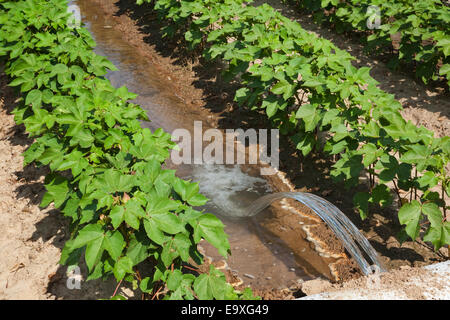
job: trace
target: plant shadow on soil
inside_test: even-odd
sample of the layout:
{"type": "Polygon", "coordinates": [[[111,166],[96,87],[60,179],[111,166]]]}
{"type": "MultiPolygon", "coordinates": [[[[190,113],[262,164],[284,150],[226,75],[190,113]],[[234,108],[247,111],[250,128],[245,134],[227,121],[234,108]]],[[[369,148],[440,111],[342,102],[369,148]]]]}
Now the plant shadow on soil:
{"type": "MultiPolygon", "coordinates": [[[[379,213],[362,221],[353,207],[352,199],[354,194],[365,189],[364,184],[347,191],[342,184],[332,181],[328,173],[333,162],[317,153],[304,157],[296,151],[294,147],[283,135],[280,139],[280,170],[286,173],[287,178],[295,185],[296,190],[312,192],[322,196],[345,212],[353,223],[362,231],[382,257],[388,268],[394,268],[403,265],[423,265],[446,259],[440,254],[434,253],[425,243],[408,241],[401,245],[395,237],[402,227],[398,224],[396,203],[390,208],[374,208],[370,211],[379,213]]],[[[201,58],[199,52],[187,51],[183,45],[182,31],[173,39],[166,39],[162,40],[159,31],[165,24],[158,20],[150,5],[137,6],[133,0],[120,0],[114,3],[117,8],[115,17],[127,16],[136,22],[140,32],[144,35],[144,41],[160,55],[168,59],[177,68],[184,68],[188,66],[196,74],[192,79],[189,75],[181,81],[186,82],[186,86],[192,86],[203,91],[203,107],[219,115],[219,125],[221,129],[236,128],[269,128],[270,124],[264,114],[238,108],[233,101],[234,91],[240,86],[238,81],[226,82],[222,80],[221,73],[222,66],[216,62],[208,62],[201,58]]],[[[175,68],[168,64],[167,69],[175,68]]]]}

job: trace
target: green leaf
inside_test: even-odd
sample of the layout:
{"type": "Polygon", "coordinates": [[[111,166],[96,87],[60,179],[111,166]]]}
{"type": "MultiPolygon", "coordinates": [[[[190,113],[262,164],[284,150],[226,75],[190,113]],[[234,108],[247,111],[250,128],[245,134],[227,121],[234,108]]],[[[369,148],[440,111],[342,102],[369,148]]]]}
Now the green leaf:
{"type": "Polygon", "coordinates": [[[437,175],[435,173],[431,171],[426,171],[422,176],[417,179],[417,181],[419,184],[420,188],[422,188],[426,190],[430,189],[434,187],[438,184],[439,180],[437,175]]]}
{"type": "Polygon", "coordinates": [[[79,222],[81,224],[89,223],[90,222],[96,217],[97,209],[96,205],[90,204],[81,210],[80,214],[81,218],[79,222]]]}
{"type": "Polygon", "coordinates": [[[46,178],[46,180],[50,180],[45,184],[47,191],[44,196],[41,202],[40,207],[46,207],[52,202],[54,202],[54,207],[58,208],[64,203],[67,197],[69,191],[68,180],[62,176],[56,175],[51,175],[46,178]]]}
{"type": "Polygon", "coordinates": [[[165,267],[169,267],[173,262],[173,260],[177,258],[179,255],[173,245],[173,238],[171,238],[168,242],[163,244],[163,248],[160,257],[162,262],[164,263],[165,267]]]}
{"type": "Polygon", "coordinates": [[[140,240],[134,235],[133,234],[130,238],[129,244],[126,252],[126,256],[128,256],[132,261],[134,266],[144,261],[149,255],[148,250],[150,243],[148,239],[140,240]]]}
{"type": "Polygon", "coordinates": [[[129,199],[125,205],[124,219],[126,223],[132,227],[137,230],[139,230],[139,219],[145,216],[145,214],[144,210],[141,205],[138,201],[134,199],[129,199]]]}
{"type": "Polygon", "coordinates": [[[308,80],[306,81],[305,81],[303,85],[307,87],[311,87],[313,88],[318,87],[323,85],[323,83],[321,81],[317,80],[308,80]]]}
{"type": "Polygon", "coordinates": [[[305,131],[310,132],[314,130],[318,123],[319,119],[316,106],[314,106],[310,104],[306,104],[301,106],[296,113],[296,117],[297,119],[301,119],[304,121],[305,125],[305,131]]]}
{"type": "Polygon", "coordinates": [[[450,222],[447,221],[439,226],[435,226],[431,225],[429,229],[427,231],[425,235],[423,240],[432,242],[436,251],[438,250],[445,245],[450,245],[450,222]]]}
{"type": "Polygon", "coordinates": [[[339,110],[337,109],[332,109],[327,111],[326,111],[322,119],[321,128],[322,128],[327,125],[332,123],[332,121],[339,117],[339,110]]]}
{"type": "Polygon", "coordinates": [[[236,91],[235,98],[234,96],[234,101],[238,102],[238,105],[241,106],[247,101],[251,93],[249,88],[245,87],[243,87],[236,91]]]}
{"type": "MultiPolygon", "coordinates": [[[[153,221],[158,229],[170,234],[175,234],[180,232],[184,230],[184,225],[180,218],[170,211],[174,211],[178,209],[181,203],[168,199],[160,198],[149,202],[147,206],[147,218],[153,221]]],[[[153,225],[148,225],[149,229],[153,230],[153,225]]]]}
{"type": "Polygon", "coordinates": [[[400,209],[398,213],[399,220],[402,225],[406,225],[405,231],[409,235],[411,239],[415,240],[419,235],[420,227],[419,223],[421,216],[421,205],[419,201],[413,200],[412,202],[404,204],[400,209]]]}
{"type": "Polygon", "coordinates": [[[175,214],[171,213],[160,213],[158,214],[153,214],[150,216],[151,218],[156,224],[159,229],[167,233],[171,234],[175,234],[180,232],[184,230],[184,226],[181,220],[175,214]]]}
{"type": "Polygon", "coordinates": [[[337,124],[333,123],[332,128],[331,126],[330,132],[334,132],[333,141],[336,142],[337,142],[349,136],[349,129],[343,123],[339,123],[337,124]]]}
{"type": "Polygon", "coordinates": [[[380,207],[385,207],[391,204],[392,202],[392,197],[390,192],[390,188],[383,184],[378,184],[372,191],[372,196],[370,202],[382,206],[380,207]]]}
{"type": "Polygon", "coordinates": [[[42,103],[42,93],[40,90],[34,89],[29,92],[26,97],[25,104],[30,105],[32,105],[36,107],[41,107],[42,103]]]}
{"type": "Polygon", "coordinates": [[[341,140],[340,142],[336,143],[335,143],[328,141],[327,142],[325,145],[323,150],[327,152],[331,155],[334,155],[342,152],[348,146],[348,142],[345,140],[341,140]]]}
{"type": "Polygon", "coordinates": [[[368,206],[370,197],[371,197],[369,193],[365,192],[357,192],[353,198],[354,205],[358,208],[360,215],[361,219],[363,220],[367,218],[368,214],[368,206]]]}
{"type": "Polygon", "coordinates": [[[224,300],[227,285],[224,274],[217,270],[211,264],[209,274],[204,273],[195,279],[193,287],[197,295],[200,300],[212,300],[210,299],[224,300]]]}
{"type": "Polygon", "coordinates": [[[240,299],[245,300],[259,300],[262,298],[258,296],[255,296],[251,288],[247,287],[246,287],[243,292],[241,297],[240,298],[240,299]]]}
{"type": "Polygon", "coordinates": [[[303,156],[305,156],[311,152],[316,142],[312,134],[310,133],[298,133],[291,137],[292,141],[296,144],[296,148],[302,152],[303,156]]]}
{"type": "Polygon", "coordinates": [[[132,274],[134,273],[133,268],[133,263],[131,259],[126,256],[121,258],[115,263],[113,271],[115,278],[119,281],[123,279],[127,274],[132,274]]]}
{"type": "Polygon", "coordinates": [[[187,201],[191,205],[196,206],[200,206],[205,205],[208,199],[202,195],[199,194],[199,187],[198,183],[192,183],[188,181],[185,181],[181,179],[176,179],[174,185],[174,189],[181,197],[183,201],[187,201]]]}
{"type": "Polygon", "coordinates": [[[174,240],[174,245],[176,249],[183,261],[187,262],[189,260],[190,254],[189,250],[190,250],[192,244],[190,239],[185,235],[181,233],[179,233],[175,235],[174,240]]]}
{"type": "Polygon", "coordinates": [[[401,229],[395,236],[399,243],[402,244],[410,238],[408,234],[406,233],[405,229],[401,229]]]}
{"type": "Polygon", "coordinates": [[[378,157],[378,152],[377,154],[378,149],[376,147],[373,143],[370,143],[363,145],[360,151],[364,156],[363,161],[364,166],[367,167],[376,161],[378,157]]]}
{"type": "Polygon", "coordinates": [[[228,253],[230,248],[226,233],[224,231],[224,225],[218,218],[211,214],[207,213],[199,217],[197,221],[191,224],[194,229],[194,241],[199,242],[202,237],[207,241],[217,248],[219,252],[222,256],[226,257],[228,253]]]}
{"type": "Polygon", "coordinates": [[[427,202],[422,205],[422,211],[428,218],[433,228],[438,228],[442,225],[443,215],[439,208],[436,204],[431,202],[427,202]]]}
{"type": "Polygon", "coordinates": [[[52,74],[64,74],[68,73],[68,67],[65,65],[60,63],[55,65],[51,68],[52,74]]]}
{"type": "Polygon", "coordinates": [[[148,237],[157,244],[162,245],[166,242],[168,238],[159,228],[155,221],[152,219],[144,219],[144,228],[148,237]]]}
{"type": "Polygon", "coordinates": [[[109,216],[111,219],[112,224],[115,230],[116,229],[117,229],[124,220],[124,216],[125,210],[123,206],[114,206],[110,212],[109,216]]]}
{"type": "Polygon", "coordinates": [[[169,290],[173,290],[173,291],[177,289],[180,287],[183,276],[180,270],[175,270],[169,274],[167,281],[167,286],[169,290]]]}
{"type": "Polygon", "coordinates": [[[78,264],[83,253],[83,250],[80,248],[75,248],[77,249],[72,248],[73,240],[68,240],[64,245],[64,247],[61,253],[60,262],[60,264],[67,265],[76,265],[78,264]]]}
{"type": "Polygon", "coordinates": [[[450,197],[450,181],[447,181],[447,184],[445,188],[446,195],[450,197]]]}
{"type": "Polygon", "coordinates": [[[113,227],[117,229],[123,221],[132,227],[137,230],[139,229],[139,219],[145,216],[145,213],[142,207],[138,201],[134,199],[130,199],[124,206],[114,206],[111,211],[109,215],[111,219],[113,227]]]}
{"type": "Polygon", "coordinates": [[[104,250],[103,243],[104,238],[105,234],[100,225],[96,224],[89,224],[81,230],[78,235],[74,240],[72,247],[73,249],[80,248],[86,246],[85,259],[89,270],[93,271],[95,266],[100,260],[102,254],[104,250]]]}
{"type": "Polygon", "coordinates": [[[115,91],[115,95],[125,100],[132,100],[136,98],[137,98],[138,95],[133,93],[129,92],[127,87],[126,86],[122,86],[115,91]]]}
{"type": "Polygon", "coordinates": [[[122,252],[126,245],[126,244],[122,235],[119,231],[114,231],[116,232],[108,232],[105,237],[104,240],[104,247],[110,255],[112,259],[116,260],[120,257],[122,252]]]}
{"type": "Polygon", "coordinates": [[[124,174],[116,170],[112,169],[107,169],[104,174],[103,179],[99,184],[101,188],[110,193],[119,192],[130,192],[135,183],[134,183],[136,178],[132,175],[124,174]]]}
{"type": "Polygon", "coordinates": [[[266,113],[269,118],[271,118],[276,114],[278,110],[284,110],[287,105],[287,101],[286,103],[283,99],[273,95],[271,95],[265,99],[262,103],[261,108],[265,108],[266,109],[266,113]]]}
{"type": "Polygon", "coordinates": [[[175,211],[180,207],[180,203],[176,201],[170,199],[164,198],[159,198],[155,199],[152,199],[152,200],[148,202],[147,208],[147,212],[150,214],[155,214],[168,213],[174,211],[175,211]]]}
{"type": "Polygon", "coordinates": [[[205,205],[208,201],[208,198],[203,195],[199,193],[192,195],[188,198],[188,200],[187,201],[189,205],[194,206],[201,206],[205,205]]]}
{"type": "Polygon", "coordinates": [[[283,95],[283,99],[287,100],[288,99],[293,95],[293,91],[295,87],[285,80],[281,80],[272,87],[271,92],[275,93],[273,94],[278,94],[283,95]]]}
{"type": "Polygon", "coordinates": [[[362,131],[362,134],[366,135],[367,137],[371,137],[376,138],[380,137],[380,128],[376,122],[376,121],[373,120],[366,124],[362,131]]]}
{"type": "Polygon", "coordinates": [[[425,146],[419,145],[413,145],[409,147],[412,150],[407,151],[400,159],[401,162],[412,164],[417,164],[417,167],[418,171],[422,171],[426,168],[431,151],[430,149],[425,146]]]}
{"type": "Polygon", "coordinates": [[[150,277],[146,277],[140,282],[139,287],[141,291],[147,293],[151,293],[153,290],[152,282],[150,277]]]}

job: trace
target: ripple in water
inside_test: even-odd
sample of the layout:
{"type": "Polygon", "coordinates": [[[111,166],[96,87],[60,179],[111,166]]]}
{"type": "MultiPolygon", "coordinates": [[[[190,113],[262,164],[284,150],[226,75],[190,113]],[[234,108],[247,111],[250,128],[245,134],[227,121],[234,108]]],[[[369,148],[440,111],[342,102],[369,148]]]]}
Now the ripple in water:
{"type": "Polygon", "coordinates": [[[249,205],[255,200],[263,195],[271,192],[271,189],[266,180],[260,177],[255,177],[243,172],[239,166],[230,166],[209,164],[203,165],[193,165],[190,175],[186,177],[199,182],[200,192],[210,199],[209,206],[215,208],[220,215],[232,218],[241,217],[245,215],[247,205],[249,205]]]}

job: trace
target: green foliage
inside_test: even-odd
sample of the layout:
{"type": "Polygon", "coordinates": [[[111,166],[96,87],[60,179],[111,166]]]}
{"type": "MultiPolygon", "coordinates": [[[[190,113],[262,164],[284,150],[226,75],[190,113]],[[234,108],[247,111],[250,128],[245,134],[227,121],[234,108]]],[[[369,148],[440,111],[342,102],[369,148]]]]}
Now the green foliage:
{"type": "MultiPolygon", "coordinates": [[[[353,57],[330,42],[305,31],[299,24],[288,19],[266,4],[256,7],[239,0],[155,0],[150,2],[153,9],[166,24],[162,31],[164,36],[178,36],[186,42],[186,47],[201,51],[207,60],[221,60],[228,66],[224,72],[227,79],[238,79],[243,86],[236,91],[234,100],[242,107],[264,112],[281,134],[288,136],[304,156],[314,151],[322,151],[329,155],[337,155],[338,159],[329,174],[338,181],[343,181],[348,188],[358,186],[362,172],[368,173],[370,191],[355,194],[354,202],[364,220],[368,215],[369,209],[373,205],[385,207],[393,203],[395,193],[399,206],[404,205],[399,214],[400,220],[406,227],[408,235],[415,239],[420,218],[417,212],[423,213],[423,218],[430,222],[424,239],[432,241],[437,249],[448,242],[448,222],[437,224],[438,211],[443,222],[446,208],[445,193],[449,194],[450,179],[446,170],[450,157],[450,137],[435,138],[433,132],[405,121],[401,115],[401,104],[391,95],[384,92],[377,87],[378,82],[371,77],[369,68],[356,68],[352,66],[353,57]],[[325,145],[318,140],[317,130],[328,132],[325,145]],[[430,190],[440,186],[440,194],[430,190]],[[421,204],[419,212],[416,207],[420,199],[421,204]]],[[[346,1],[304,1],[306,6],[319,10],[322,6],[347,6],[346,1]]],[[[443,55],[437,50],[432,59],[422,56],[423,63],[437,62],[436,57],[447,58],[448,53],[443,55]]],[[[217,245],[216,239],[208,235],[206,230],[201,228],[202,235],[217,245]]],[[[376,2],[375,5],[390,6],[391,3],[376,2]]],[[[345,11],[343,7],[338,14],[343,15],[345,11]]],[[[447,42],[439,40],[442,47],[447,42]]]]}
{"type": "MultiPolygon", "coordinates": [[[[236,292],[226,281],[223,274],[213,268],[210,273],[197,276],[182,273],[182,263],[192,258],[196,261],[203,259],[197,248],[198,241],[205,239],[217,248],[222,255],[227,256],[229,247],[223,224],[214,215],[196,211],[191,207],[203,205],[208,200],[199,193],[198,184],[185,181],[175,176],[175,171],[161,168],[174,145],[169,134],[159,129],[154,132],[140,127],[140,120],[148,120],[144,111],[138,106],[127,101],[137,96],[124,88],[114,88],[104,76],[108,70],[116,70],[109,61],[93,52],[94,41],[84,27],[69,29],[67,25],[67,0],[25,0],[19,1],[0,1],[0,58],[6,60],[6,72],[11,79],[10,86],[17,87],[24,99],[14,111],[16,123],[25,125],[27,133],[36,140],[24,154],[26,164],[48,165],[51,170],[45,181],[47,191],[40,206],[45,207],[51,203],[72,220],[71,239],[66,243],[61,256],[61,263],[76,264],[84,251],[90,279],[113,276],[119,281],[126,280],[147,293],[164,283],[168,289],[167,297],[176,299],[196,297],[202,299],[248,299],[252,294],[236,292]],[[156,265],[148,277],[141,279],[135,267],[146,259],[151,259],[156,265]]],[[[118,295],[113,299],[123,299],[118,295]]]]}
{"type": "Polygon", "coordinates": [[[431,79],[436,80],[441,76],[447,79],[449,85],[450,83],[450,20],[450,7],[440,0],[406,1],[354,0],[334,1],[312,0],[301,1],[295,0],[283,0],[287,2],[291,2],[313,13],[317,22],[330,22],[338,32],[357,32],[365,46],[366,51],[372,53],[390,53],[394,51],[393,35],[399,36],[398,50],[387,65],[398,70],[401,62],[416,66],[415,71],[417,78],[426,83],[431,79]],[[367,25],[367,21],[372,13],[368,10],[369,6],[378,6],[381,24],[379,28],[369,29],[367,25]]]}

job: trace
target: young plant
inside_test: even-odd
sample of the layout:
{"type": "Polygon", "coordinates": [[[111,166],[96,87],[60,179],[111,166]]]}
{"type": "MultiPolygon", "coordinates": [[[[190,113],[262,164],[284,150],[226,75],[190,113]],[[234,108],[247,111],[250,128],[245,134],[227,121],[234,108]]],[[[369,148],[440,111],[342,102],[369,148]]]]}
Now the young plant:
{"type": "Polygon", "coordinates": [[[305,31],[299,24],[288,19],[266,4],[256,7],[242,0],[157,0],[149,1],[161,19],[166,22],[162,32],[163,36],[184,36],[188,48],[202,49],[204,57],[209,60],[221,60],[226,62],[225,76],[230,80],[238,78],[242,86],[235,94],[235,101],[242,107],[264,112],[281,134],[287,135],[305,156],[314,150],[339,156],[331,171],[331,176],[338,181],[344,181],[348,188],[359,185],[361,173],[369,172],[369,191],[357,193],[353,200],[363,220],[367,217],[370,205],[389,206],[396,196],[400,208],[399,215],[400,222],[406,225],[406,233],[414,240],[419,235],[417,231],[420,226],[427,226],[424,240],[433,242],[436,250],[449,243],[450,222],[446,216],[447,205],[444,200],[450,195],[449,178],[447,171],[450,155],[450,137],[434,138],[433,132],[405,121],[400,113],[402,106],[393,96],[384,92],[377,87],[378,82],[371,77],[369,68],[354,68],[351,63],[354,58],[328,41],[305,31]],[[323,148],[317,137],[318,130],[329,133],[323,148]],[[421,207],[412,214],[408,203],[414,203],[413,208],[421,207]],[[421,223],[423,217],[427,223],[421,223]]]}
{"type": "Polygon", "coordinates": [[[148,120],[144,110],[127,100],[137,98],[124,87],[115,88],[103,75],[116,68],[105,58],[95,54],[92,49],[96,45],[86,28],[68,28],[67,0],[26,0],[10,1],[0,0],[0,55],[6,66],[5,72],[11,79],[9,85],[18,88],[23,99],[14,111],[16,124],[24,124],[27,133],[36,140],[24,153],[24,166],[31,163],[48,166],[52,172],[45,179],[46,192],[40,206],[45,207],[52,204],[71,220],[71,238],[66,243],[61,256],[61,263],[71,265],[78,264],[83,254],[89,273],[88,280],[113,276],[121,283],[126,280],[155,299],[164,290],[164,299],[253,299],[251,291],[238,292],[226,282],[224,274],[211,266],[210,272],[197,275],[186,273],[186,264],[191,259],[202,264],[203,258],[196,246],[203,238],[215,246],[224,257],[231,253],[222,222],[212,214],[196,211],[193,207],[205,204],[207,199],[199,193],[199,184],[177,178],[174,170],[161,169],[174,145],[169,134],[160,129],[153,132],[141,128],[139,120],[148,120]],[[152,263],[142,275],[137,268],[144,260],[152,263]]]}

